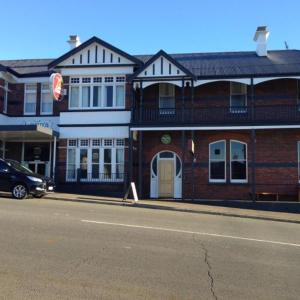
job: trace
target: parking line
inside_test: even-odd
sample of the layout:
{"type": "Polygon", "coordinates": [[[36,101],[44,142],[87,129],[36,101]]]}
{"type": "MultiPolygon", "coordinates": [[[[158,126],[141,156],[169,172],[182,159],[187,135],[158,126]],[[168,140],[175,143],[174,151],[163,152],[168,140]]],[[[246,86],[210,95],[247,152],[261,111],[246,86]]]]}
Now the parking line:
{"type": "Polygon", "coordinates": [[[81,222],[89,223],[93,223],[103,225],[107,225],[123,227],[134,228],[153,230],[179,233],[192,234],[197,235],[208,236],[224,238],[250,241],[266,243],[278,245],[282,245],[296,247],[300,247],[300,244],[276,241],[259,239],[243,237],[239,236],[224,235],[220,234],[203,232],[192,231],[184,230],[159,227],[146,226],[129,224],[118,223],[106,222],[102,221],[88,220],[82,219],[81,222]]]}

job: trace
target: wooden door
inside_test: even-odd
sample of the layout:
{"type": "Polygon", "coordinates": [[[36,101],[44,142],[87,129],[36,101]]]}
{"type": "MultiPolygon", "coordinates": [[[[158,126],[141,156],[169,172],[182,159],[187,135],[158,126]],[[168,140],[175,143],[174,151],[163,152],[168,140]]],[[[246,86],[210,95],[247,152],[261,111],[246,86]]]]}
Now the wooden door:
{"type": "Polygon", "coordinates": [[[174,161],[172,160],[159,160],[159,179],[158,177],[159,183],[159,197],[160,197],[169,198],[167,197],[173,198],[174,196],[174,161]]]}

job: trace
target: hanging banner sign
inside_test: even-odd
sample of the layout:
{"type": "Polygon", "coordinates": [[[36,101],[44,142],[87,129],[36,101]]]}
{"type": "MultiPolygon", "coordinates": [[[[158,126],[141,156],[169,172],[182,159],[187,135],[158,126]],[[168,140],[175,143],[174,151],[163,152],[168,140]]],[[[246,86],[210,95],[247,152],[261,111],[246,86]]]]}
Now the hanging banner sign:
{"type": "Polygon", "coordinates": [[[63,98],[63,79],[60,73],[53,73],[50,77],[50,91],[52,96],[55,101],[61,101],[63,98]]]}

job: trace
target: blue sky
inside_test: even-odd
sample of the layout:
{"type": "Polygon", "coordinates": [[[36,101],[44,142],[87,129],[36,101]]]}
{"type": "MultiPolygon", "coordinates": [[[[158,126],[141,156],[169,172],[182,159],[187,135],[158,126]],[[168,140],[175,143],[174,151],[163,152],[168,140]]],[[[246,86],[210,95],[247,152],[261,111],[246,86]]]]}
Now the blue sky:
{"type": "Polygon", "coordinates": [[[37,58],[56,58],[70,49],[66,41],[70,34],[79,34],[82,42],[95,35],[131,54],[137,54],[156,53],[160,48],[170,53],[183,52],[203,52],[249,50],[255,50],[253,39],[254,31],[258,25],[268,25],[270,32],[269,49],[283,49],[285,40],[291,49],[300,49],[299,20],[300,0],[254,0],[250,1],[232,0],[153,0],[149,1],[137,0],[88,0],[78,1],[60,0],[56,1],[40,0],[29,0],[23,1],[9,0],[0,0],[1,14],[1,30],[0,59],[37,58]]]}

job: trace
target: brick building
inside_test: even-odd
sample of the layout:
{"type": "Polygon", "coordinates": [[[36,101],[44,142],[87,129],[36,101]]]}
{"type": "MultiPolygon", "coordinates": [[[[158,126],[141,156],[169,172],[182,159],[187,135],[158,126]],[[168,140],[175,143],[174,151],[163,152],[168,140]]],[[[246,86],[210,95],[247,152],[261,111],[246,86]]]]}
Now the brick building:
{"type": "Polygon", "coordinates": [[[69,42],[72,49],[57,59],[8,60],[0,62],[0,157],[19,160],[38,173],[54,177],[59,189],[69,191],[82,191],[121,195],[131,181],[135,181],[140,197],[149,198],[228,199],[254,199],[256,194],[269,193],[287,199],[297,199],[299,182],[300,134],[300,50],[267,50],[268,31],[266,27],[258,27],[254,39],[257,44],[256,51],[242,52],[168,54],[161,50],[153,55],[131,55],[95,37],[81,44],[77,36],[71,36],[69,42]],[[64,99],[58,103],[52,100],[49,89],[49,76],[54,72],[60,72],[64,78],[64,99]]]}

